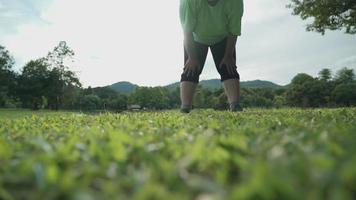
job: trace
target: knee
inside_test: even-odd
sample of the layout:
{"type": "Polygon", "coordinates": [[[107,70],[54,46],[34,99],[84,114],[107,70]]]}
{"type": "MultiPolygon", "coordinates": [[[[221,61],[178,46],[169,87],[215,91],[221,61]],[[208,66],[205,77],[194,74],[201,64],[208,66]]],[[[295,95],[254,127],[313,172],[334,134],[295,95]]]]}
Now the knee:
{"type": "Polygon", "coordinates": [[[183,72],[181,75],[181,82],[186,81],[197,83],[199,83],[199,79],[200,73],[198,72],[191,74],[188,75],[187,73],[183,72]]]}
{"type": "Polygon", "coordinates": [[[233,70],[233,73],[232,73],[228,71],[226,66],[225,65],[221,67],[219,71],[221,77],[221,81],[224,81],[230,79],[236,79],[240,80],[240,75],[237,71],[237,67],[236,66],[233,70]]]}

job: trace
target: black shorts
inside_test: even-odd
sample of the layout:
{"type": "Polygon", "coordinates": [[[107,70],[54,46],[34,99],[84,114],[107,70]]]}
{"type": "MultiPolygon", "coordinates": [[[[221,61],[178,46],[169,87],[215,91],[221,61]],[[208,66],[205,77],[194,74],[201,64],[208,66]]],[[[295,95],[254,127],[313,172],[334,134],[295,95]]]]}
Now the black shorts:
{"type": "MultiPolygon", "coordinates": [[[[213,57],[216,68],[220,75],[221,81],[222,82],[229,79],[240,79],[239,72],[238,74],[236,64],[233,74],[229,74],[225,65],[220,68],[219,66],[225,54],[226,45],[227,41],[227,37],[220,42],[211,46],[199,43],[195,41],[194,42],[195,44],[198,61],[201,67],[200,68],[197,72],[188,76],[184,71],[181,75],[181,82],[184,81],[188,81],[198,83],[199,81],[199,77],[203,69],[206,59],[208,52],[209,46],[213,57]]],[[[188,58],[188,56],[187,52],[184,47],[184,63],[186,63],[188,58]]],[[[234,52],[233,55],[236,61],[236,51],[234,48],[234,52]]]]}

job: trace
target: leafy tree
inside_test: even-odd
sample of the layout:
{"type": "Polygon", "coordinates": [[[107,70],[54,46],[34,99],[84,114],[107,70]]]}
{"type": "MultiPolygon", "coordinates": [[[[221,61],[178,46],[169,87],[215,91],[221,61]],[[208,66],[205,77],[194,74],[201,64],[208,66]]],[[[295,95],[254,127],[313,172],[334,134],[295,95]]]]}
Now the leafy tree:
{"type": "Polygon", "coordinates": [[[273,105],[274,107],[279,108],[280,108],[286,105],[286,101],[285,96],[276,96],[275,98],[274,96],[273,105]]]}
{"type": "Polygon", "coordinates": [[[122,94],[119,94],[116,98],[110,99],[109,104],[108,102],[108,107],[109,109],[118,110],[125,110],[127,107],[127,96],[122,94]]]}
{"type": "Polygon", "coordinates": [[[331,70],[329,69],[325,68],[323,69],[318,73],[319,77],[319,80],[323,80],[321,81],[327,82],[331,80],[332,78],[331,70]]]}
{"type": "Polygon", "coordinates": [[[320,85],[318,85],[318,82],[314,78],[307,74],[302,73],[297,75],[292,79],[292,80],[291,84],[286,93],[287,103],[292,106],[299,106],[303,107],[318,106],[318,103],[321,97],[320,93],[319,95],[320,89],[320,85]]]}
{"type": "Polygon", "coordinates": [[[5,49],[6,48],[0,45],[0,107],[3,107],[15,94],[16,80],[16,75],[14,71],[12,69],[14,64],[14,60],[12,56],[10,55],[9,51],[5,49]]]}
{"type": "Polygon", "coordinates": [[[9,51],[5,49],[6,48],[0,45],[0,70],[11,70],[14,64],[14,60],[12,56],[10,55],[9,51]]]}
{"type": "Polygon", "coordinates": [[[46,101],[46,90],[48,86],[48,79],[50,75],[50,70],[49,72],[48,66],[43,59],[39,59],[28,62],[23,69],[21,74],[19,77],[19,89],[20,97],[25,107],[29,106],[33,108],[31,109],[37,110],[44,106],[44,104],[46,101]]]}
{"type": "Polygon", "coordinates": [[[353,69],[344,68],[340,70],[339,70],[336,75],[335,78],[335,82],[338,84],[343,84],[341,83],[345,84],[353,82],[355,79],[355,75],[353,69]]]}
{"type": "Polygon", "coordinates": [[[100,108],[101,100],[98,96],[93,94],[88,94],[90,95],[85,95],[82,100],[81,103],[81,108],[85,110],[96,110],[100,108]]]}
{"type": "Polygon", "coordinates": [[[287,6],[293,9],[293,15],[298,15],[304,20],[309,18],[313,18],[314,20],[312,23],[307,25],[307,31],[315,31],[324,34],[326,30],[338,30],[345,29],[345,32],[349,34],[356,34],[356,0],[290,0],[293,2],[287,6]]]}
{"type": "Polygon", "coordinates": [[[198,85],[196,89],[195,95],[193,101],[193,106],[197,108],[208,108],[212,106],[211,100],[210,102],[209,100],[211,99],[212,91],[207,88],[200,85],[198,85]]]}
{"type": "Polygon", "coordinates": [[[47,92],[48,92],[48,102],[50,108],[58,110],[63,101],[66,91],[72,91],[67,88],[75,88],[81,87],[81,84],[75,73],[69,70],[68,62],[73,62],[74,51],[65,43],[67,42],[62,41],[56,46],[52,52],[49,52],[46,58],[46,63],[50,66],[51,70],[49,76],[49,81],[48,85],[49,85],[47,92]]]}
{"type": "Polygon", "coordinates": [[[178,87],[173,90],[169,90],[166,92],[168,92],[167,96],[168,94],[168,104],[169,108],[179,108],[181,103],[180,100],[180,88],[178,87]]]}
{"type": "Polygon", "coordinates": [[[332,92],[332,97],[335,102],[337,105],[346,106],[355,106],[356,104],[356,83],[343,83],[338,85],[337,85],[333,91],[332,92]]]}
{"type": "Polygon", "coordinates": [[[64,88],[64,93],[63,97],[62,104],[61,106],[65,109],[80,109],[80,103],[79,105],[80,99],[81,97],[82,99],[82,89],[78,87],[73,86],[69,86],[64,88]]]}
{"type": "Polygon", "coordinates": [[[331,99],[331,91],[333,90],[334,86],[334,84],[332,80],[332,73],[330,69],[324,68],[318,74],[318,78],[317,80],[319,81],[318,84],[320,88],[321,91],[322,89],[322,93],[323,97],[321,102],[319,102],[319,104],[326,105],[330,105],[332,104],[331,99]]]}
{"type": "Polygon", "coordinates": [[[151,98],[152,106],[150,106],[156,109],[167,109],[169,104],[169,100],[167,95],[168,93],[167,89],[162,87],[156,87],[152,88],[152,100],[151,98]]]}
{"type": "Polygon", "coordinates": [[[143,107],[149,107],[151,104],[150,100],[151,94],[150,96],[149,88],[147,87],[137,87],[134,92],[129,95],[129,104],[138,104],[143,107]]]}
{"type": "Polygon", "coordinates": [[[213,105],[213,108],[219,110],[225,110],[229,107],[228,102],[227,96],[225,94],[223,90],[224,89],[218,89],[220,90],[216,91],[214,97],[212,98],[213,102],[212,101],[213,105]]]}
{"type": "Polygon", "coordinates": [[[94,94],[98,96],[100,98],[101,102],[100,109],[117,110],[122,110],[126,109],[127,105],[127,96],[119,93],[109,87],[101,87],[93,88],[89,87],[89,88],[84,90],[84,93],[87,94],[94,94]]]}

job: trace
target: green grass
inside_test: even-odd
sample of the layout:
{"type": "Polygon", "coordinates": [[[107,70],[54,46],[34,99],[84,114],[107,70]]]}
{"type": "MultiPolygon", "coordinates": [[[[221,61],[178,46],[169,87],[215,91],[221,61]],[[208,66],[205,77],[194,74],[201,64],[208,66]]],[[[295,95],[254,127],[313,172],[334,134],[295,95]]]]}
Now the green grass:
{"type": "Polygon", "coordinates": [[[36,111],[28,109],[0,109],[0,120],[3,119],[15,119],[32,116],[49,116],[66,115],[73,114],[73,112],[67,111],[58,111],[42,110],[36,111]]]}
{"type": "Polygon", "coordinates": [[[264,110],[254,109],[241,113],[235,113],[207,110],[194,110],[190,115],[184,115],[175,111],[90,115],[77,113],[45,112],[34,114],[30,111],[16,111],[0,110],[0,199],[117,199],[299,199],[356,199],[356,107],[343,109],[324,109],[306,110],[296,109],[264,110]]]}

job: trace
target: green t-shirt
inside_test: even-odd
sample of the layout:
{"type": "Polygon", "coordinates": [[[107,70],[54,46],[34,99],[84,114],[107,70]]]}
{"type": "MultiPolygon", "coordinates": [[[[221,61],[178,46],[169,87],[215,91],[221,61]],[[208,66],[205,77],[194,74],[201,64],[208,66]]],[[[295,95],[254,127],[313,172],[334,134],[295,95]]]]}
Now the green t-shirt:
{"type": "Polygon", "coordinates": [[[182,26],[183,30],[187,32],[193,32],[194,40],[203,44],[212,45],[220,41],[224,38],[230,34],[232,35],[241,36],[241,19],[243,15],[243,0],[219,0],[216,5],[213,6],[209,5],[207,0],[180,0],[180,19],[182,26]]]}

